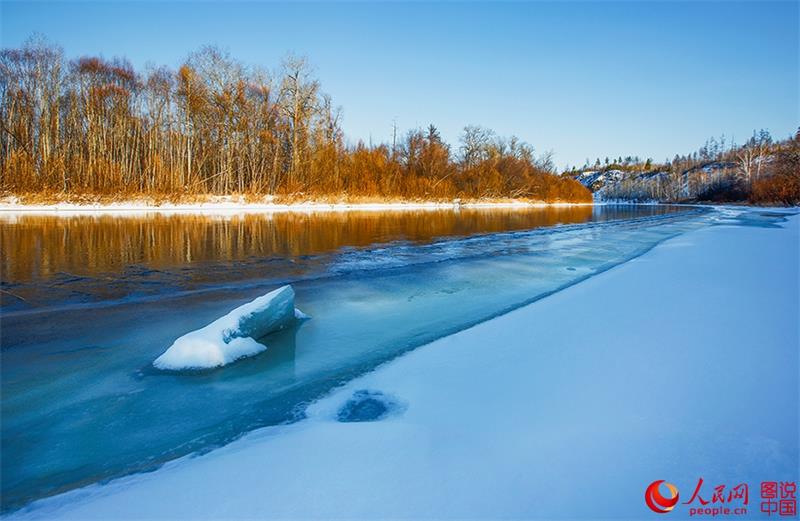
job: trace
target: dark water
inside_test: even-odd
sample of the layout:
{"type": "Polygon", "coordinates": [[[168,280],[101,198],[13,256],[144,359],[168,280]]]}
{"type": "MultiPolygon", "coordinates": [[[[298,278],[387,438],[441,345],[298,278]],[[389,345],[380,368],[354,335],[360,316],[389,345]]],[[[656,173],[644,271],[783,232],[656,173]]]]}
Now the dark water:
{"type": "MultiPolygon", "coordinates": [[[[251,280],[281,282],[324,275],[334,260],[346,257],[348,252],[370,251],[381,245],[422,245],[445,239],[554,226],[662,215],[679,210],[672,206],[573,206],[518,209],[473,209],[375,212],[371,211],[218,215],[139,213],[126,216],[104,215],[0,215],[0,307],[6,312],[46,308],[61,305],[127,299],[208,288],[251,280]]],[[[357,268],[368,270],[369,258],[357,268]]]]}
{"type": "MultiPolygon", "coordinates": [[[[39,498],[101,480],[155,468],[170,459],[220,446],[253,429],[301,418],[305,405],[340,384],[415,347],[528,303],[640,254],[669,237],[706,224],[702,210],[643,205],[639,207],[580,207],[539,209],[253,215],[225,217],[183,215],[2,217],[2,311],[0,318],[2,357],[2,507],[5,512],[39,498]],[[298,307],[313,317],[297,328],[260,339],[269,348],[264,354],[216,370],[197,373],[163,373],[150,365],[178,336],[202,326],[284,282],[294,284],[298,307]]],[[[364,421],[386,412],[368,399],[345,414],[350,421],[364,421]]]]}

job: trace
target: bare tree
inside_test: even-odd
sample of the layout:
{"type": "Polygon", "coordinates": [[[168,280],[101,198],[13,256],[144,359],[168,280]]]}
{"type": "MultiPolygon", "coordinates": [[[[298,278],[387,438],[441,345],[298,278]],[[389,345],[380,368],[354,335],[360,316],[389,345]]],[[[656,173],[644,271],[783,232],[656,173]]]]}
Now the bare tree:
{"type": "Polygon", "coordinates": [[[461,161],[466,168],[470,168],[478,162],[486,159],[489,146],[495,134],[490,130],[474,124],[464,127],[461,139],[461,161]]]}
{"type": "Polygon", "coordinates": [[[282,64],[284,72],[279,101],[280,106],[289,123],[291,159],[288,171],[290,185],[301,182],[302,164],[308,137],[308,127],[318,107],[318,97],[319,83],[311,78],[311,69],[304,57],[288,56],[282,64]]]}

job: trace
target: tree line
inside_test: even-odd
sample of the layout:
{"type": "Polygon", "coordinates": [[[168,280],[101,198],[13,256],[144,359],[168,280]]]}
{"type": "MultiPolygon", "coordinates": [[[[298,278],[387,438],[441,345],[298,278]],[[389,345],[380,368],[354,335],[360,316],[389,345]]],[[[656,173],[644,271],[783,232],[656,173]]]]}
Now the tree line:
{"type": "Polygon", "coordinates": [[[171,197],[214,194],[269,195],[296,197],[439,199],[518,198],[543,201],[590,202],[591,193],[572,178],[558,175],[549,154],[536,156],[532,147],[516,138],[504,139],[481,127],[466,127],[457,148],[444,142],[435,126],[412,130],[390,143],[348,145],[341,129],[341,111],[323,91],[305,58],[285,58],[278,73],[244,65],[217,47],[205,47],[193,53],[176,70],[156,66],[139,73],[126,59],[88,56],[68,60],[60,48],[40,38],[30,38],[22,47],[0,51],[0,191],[15,194],[109,195],[117,196],[162,195],[171,197]]]}

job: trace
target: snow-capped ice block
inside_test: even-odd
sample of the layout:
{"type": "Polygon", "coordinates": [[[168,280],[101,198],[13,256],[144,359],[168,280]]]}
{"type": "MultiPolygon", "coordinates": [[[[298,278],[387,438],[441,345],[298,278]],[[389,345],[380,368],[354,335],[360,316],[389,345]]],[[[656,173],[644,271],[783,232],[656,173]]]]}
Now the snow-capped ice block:
{"type": "Polygon", "coordinates": [[[268,347],[255,340],[270,333],[292,325],[295,321],[309,318],[294,306],[294,290],[290,285],[286,285],[237,308],[206,326],[181,336],[161,355],[152,364],[157,368],[167,370],[204,369],[223,366],[239,359],[265,351],[268,347]]]}

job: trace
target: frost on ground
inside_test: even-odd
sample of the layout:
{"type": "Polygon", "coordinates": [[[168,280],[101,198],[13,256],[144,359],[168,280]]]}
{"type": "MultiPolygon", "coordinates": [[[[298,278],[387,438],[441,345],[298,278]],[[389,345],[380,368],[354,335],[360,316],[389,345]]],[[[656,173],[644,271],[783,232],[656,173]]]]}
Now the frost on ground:
{"type": "MultiPolygon", "coordinates": [[[[709,501],[717,485],[751,484],[750,508],[757,512],[759,482],[798,481],[798,258],[800,229],[796,215],[773,227],[740,219],[678,236],[638,258],[525,307],[422,347],[356,380],[308,408],[306,421],[264,429],[204,456],[176,461],[155,472],[97,485],[38,502],[10,517],[55,519],[182,518],[655,518],[644,504],[644,490],[653,480],[666,479],[680,490],[681,503],[690,499],[700,477],[705,483],[699,495],[709,501]],[[381,416],[375,421],[341,422],[338,416],[362,389],[400,398],[407,407],[401,414],[381,416]]],[[[686,518],[688,506],[680,505],[668,516],[672,519],[686,518]]]]}
{"type": "Polygon", "coordinates": [[[290,326],[296,320],[309,318],[294,306],[294,290],[290,285],[286,285],[237,308],[203,328],[186,334],[179,338],[160,356],[152,364],[157,368],[167,370],[204,369],[223,366],[239,359],[257,354],[266,350],[267,346],[257,341],[268,334],[290,326]]]}

